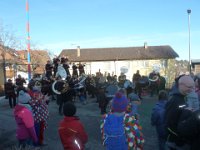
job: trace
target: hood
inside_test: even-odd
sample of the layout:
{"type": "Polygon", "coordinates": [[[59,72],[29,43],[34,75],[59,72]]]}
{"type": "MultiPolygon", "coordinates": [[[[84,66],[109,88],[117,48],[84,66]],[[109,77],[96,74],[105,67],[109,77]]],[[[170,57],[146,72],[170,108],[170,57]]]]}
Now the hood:
{"type": "Polygon", "coordinates": [[[156,104],[158,108],[164,108],[167,102],[167,100],[161,100],[157,103],[156,104]]]}
{"type": "Polygon", "coordinates": [[[17,115],[26,107],[22,105],[16,105],[14,110],[14,114],[17,115]]]}
{"type": "Polygon", "coordinates": [[[181,94],[177,86],[175,85],[174,84],[169,93],[169,96],[171,96],[175,94],[179,94],[177,95],[181,94]]]}
{"type": "Polygon", "coordinates": [[[65,116],[64,119],[66,121],[79,120],[79,117],[75,116],[69,117],[65,116]]]}

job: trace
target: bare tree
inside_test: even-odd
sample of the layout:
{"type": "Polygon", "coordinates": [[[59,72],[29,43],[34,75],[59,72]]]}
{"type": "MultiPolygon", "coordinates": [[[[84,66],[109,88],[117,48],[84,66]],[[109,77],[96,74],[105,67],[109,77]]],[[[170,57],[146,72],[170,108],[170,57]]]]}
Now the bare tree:
{"type": "MultiPolygon", "coordinates": [[[[4,26],[3,23],[0,23],[0,55],[2,59],[3,66],[4,80],[4,84],[6,81],[6,62],[8,62],[7,57],[5,56],[9,55],[14,57],[12,58],[16,58],[17,55],[15,49],[16,48],[20,45],[18,41],[17,42],[17,38],[14,35],[14,31],[10,30],[12,29],[8,27],[10,26],[4,26]]],[[[12,60],[12,63],[16,62],[14,61],[16,60],[12,60]]],[[[11,63],[10,61],[9,63],[11,63]]]]}

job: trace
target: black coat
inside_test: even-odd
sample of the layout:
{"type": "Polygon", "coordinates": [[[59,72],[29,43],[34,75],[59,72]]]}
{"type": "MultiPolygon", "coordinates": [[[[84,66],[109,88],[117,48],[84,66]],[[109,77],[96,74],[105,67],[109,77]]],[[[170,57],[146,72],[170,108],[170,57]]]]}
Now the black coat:
{"type": "Polygon", "coordinates": [[[167,137],[169,142],[177,143],[176,144],[176,145],[181,146],[185,144],[186,142],[179,134],[177,130],[178,123],[181,118],[182,110],[183,110],[180,106],[186,105],[185,98],[186,97],[178,92],[177,93],[173,93],[173,94],[170,99],[167,103],[165,109],[165,125],[167,132],[167,137]]]}
{"type": "Polygon", "coordinates": [[[200,150],[200,110],[193,112],[185,109],[182,114],[181,116],[182,120],[178,123],[177,130],[180,135],[189,141],[189,143],[191,146],[191,150],[200,150]]]}

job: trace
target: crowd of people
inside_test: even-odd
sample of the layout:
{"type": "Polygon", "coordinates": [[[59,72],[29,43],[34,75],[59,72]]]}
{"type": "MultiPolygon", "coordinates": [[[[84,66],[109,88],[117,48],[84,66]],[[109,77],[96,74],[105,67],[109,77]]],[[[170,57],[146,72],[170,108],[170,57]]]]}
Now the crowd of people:
{"type": "Polygon", "coordinates": [[[60,59],[54,59],[54,66],[48,61],[46,65],[46,74],[41,78],[35,76],[30,80],[27,87],[23,87],[26,82],[19,74],[14,84],[10,78],[5,85],[5,90],[6,96],[9,100],[9,104],[10,108],[14,108],[14,115],[17,125],[16,136],[19,142],[19,147],[26,147],[27,145],[38,146],[45,145],[44,140],[44,132],[47,127],[49,114],[48,106],[49,102],[55,99],[59,106],[58,113],[65,116],[59,125],[58,132],[64,149],[76,150],[80,149],[83,150],[88,140],[88,135],[84,128],[84,126],[76,115],[76,106],[75,102],[78,98],[83,105],[87,104],[88,95],[92,98],[96,98],[96,102],[99,104],[100,112],[102,115],[102,120],[100,126],[103,144],[107,150],[126,150],[130,149],[137,150],[142,150],[145,138],[142,132],[142,128],[140,122],[140,117],[138,109],[142,102],[142,96],[143,88],[150,87],[149,96],[158,95],[158,101],[152,109],[151,124],[156,127],[158,139],[158,146],[160,150],[196,150],[200,149],[198,142],[200,142],[200,116],[199,104],[200,96],[200,76],[191,77],[190,75],[182,75],[176,78],[174,84],[170,90],[166,91],[165,86],[166,80],[156,72],[152,71],[148,78],[141,76],[139,70],[133,75],[132,81],[126,79],[126,75],[123,73],[118,77],[115,75],[103,74],[99,71],[94,75],[88,75],[81,78],[84,74],[84,66],[77,71],[77,67],[73,64],[73,71],[71,76],[68,63],[65,57],[60,59]],[[63,82],[58,71],[60,65],[64,68],[67,75],[63,82]],[[52,92],[52,83],[56,81],[60,84],[55,86],[59,93],[52,92]],[[57,71],[55,68],[57,65],[57,71]]]}

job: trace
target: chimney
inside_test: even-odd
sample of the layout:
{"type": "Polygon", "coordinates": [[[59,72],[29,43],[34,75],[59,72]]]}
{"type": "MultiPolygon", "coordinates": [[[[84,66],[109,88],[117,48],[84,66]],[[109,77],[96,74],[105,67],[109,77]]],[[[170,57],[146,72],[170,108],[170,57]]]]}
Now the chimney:
{"type": "Polygon", "coordinates": [[[77,46],[77,57],[80,57],[80,46],[77,46]]]}
{"type": "Polygon", "coordinates": [[[148,47],[147,42],[144,42],[144,49],[147,49],[148,47]]]}

